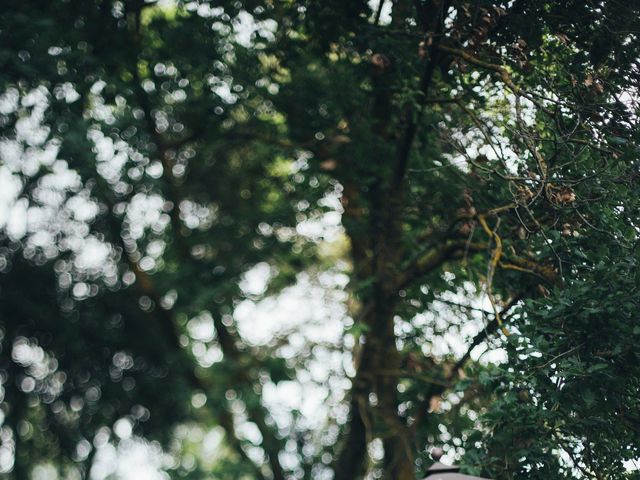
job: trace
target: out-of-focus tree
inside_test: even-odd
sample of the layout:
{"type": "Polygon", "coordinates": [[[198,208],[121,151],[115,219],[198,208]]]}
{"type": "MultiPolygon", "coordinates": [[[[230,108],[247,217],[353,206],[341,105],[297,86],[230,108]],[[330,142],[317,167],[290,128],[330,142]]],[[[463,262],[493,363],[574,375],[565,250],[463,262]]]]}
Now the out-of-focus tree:
{"type": "Polygon", "coordinates": [[[63,478],[86,478],[101,446],[128,431],[161,445],[178,460],[166,468],[176,478],[253,478],[416,479],[429,467],[426,447],[439,443],[468,470],[496,478],[633,478],[627,464],[640,456],[637,261],[639,213],[638,112],[640,7],[635,2],[390,0],[253,2],[62,0],[49,2],[7,1],[0,15],[0,177],[3,192],[0,269],[2,412],[0,470],[22,480],[39,464],[50,464],[63,478]],[[281,335],[257,346],[240,333],[237,310],[248,302],[277,297],[305,276],[330,291],[347,274],[340,342],[281,335]],[[344,373],[325,364],[324,380],[314,380],[327,396],[323,428],[291,410],[284,421],[264,397],[267,390],[305,378],[320,353],[341,359],[344,373]],[[194,456],[183,428],[224,432],[214,460],[194,456]],[[341,235],[331,238],[319,234],[337,213],[341,214],[341,235]],[[501,362],[482,358],[489,351],[503,353],[501,362]],[[265,288],[248,286],[259,271],[265,288]]]}

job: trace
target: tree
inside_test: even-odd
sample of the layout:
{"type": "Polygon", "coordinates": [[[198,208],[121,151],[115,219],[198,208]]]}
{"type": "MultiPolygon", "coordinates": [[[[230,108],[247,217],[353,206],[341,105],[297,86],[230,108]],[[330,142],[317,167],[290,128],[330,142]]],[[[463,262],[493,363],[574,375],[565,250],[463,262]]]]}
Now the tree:
{"type": "Polygon", "coordinates": [[[638,165],[637,116],[640,6],[633,2],[478,1],[170,2],[69,0],[52,2],[9,2],[0,19],[2,176],[11,210],[2,232],[3,447],[15,478],[28,478],[31,464],[52,461],[61,475],[88,476],[99,433],[124,417],[139,435],[170,444],[176,425],[193,423],[223,429],[225,451],[214,465],[173,466],[174,476],[237,478],[363,478],[415,479],[430,465],[425,447],[441,442],[471,470],[498,478],[633,478],[624,463],[639,457],[637,318],[638,165]],[[308,338],[306,352],[287,357],[280,337],[257,348],[239,333],[234,312],[243,301],[274,296],[305,274],[320,277],[324,272],[348,274],[344,343],[327,346],[308,338]],[[298,378],[318,348],[328,348],[353,364],[349,390],[328,416],[323,432],[308,427],[296,411],[283,426],[262,397],[266,388],[298,378]],[[304,224],[322,224],[333,209],[342,213],[342,238],[331,242],[304,232],[304,224]],[[247,275],[261,265],[268,270],[269,284],[257,295],[242,287],[247,275]],[[503,363],[478,359],[479,347],[506,353],[503,363]],[[454,336],[463,348],[443,350],[443,343],[454,336]],[[249,424],[258,432],[254,440],[238,431],[249,424]],[[197,325],[212,331],[198,337],[197,325]]]}

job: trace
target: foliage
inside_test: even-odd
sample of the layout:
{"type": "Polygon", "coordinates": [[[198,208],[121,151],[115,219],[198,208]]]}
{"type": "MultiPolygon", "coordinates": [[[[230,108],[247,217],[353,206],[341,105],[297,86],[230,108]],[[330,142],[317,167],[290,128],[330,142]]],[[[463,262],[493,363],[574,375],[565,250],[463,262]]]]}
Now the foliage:
{"type": "Polygon", "coordinates": [[[0,179],[4,192],[0,209],[0,281],[1,381],[0,471],[20,480],[48,463],[64,478],[87,478],[103,447],[136,436],[161,445],[173,460],[163,467],[175,478],[384,478],[406,480],[426,475],[429,445],[439,444],[468,471],[494,478],[636,478],[627,465],[640,457],[638,402],[638,240],[640,189],[638,170],[639,7],[635,2],[547,1],[225,1],[63,0],[48,2],[8,1],[0,13],[0,179]],[[307,335],[302,324],[255,343],[243,325],[241,310],[285,300],[296,290],[317,288],[326,294],[326,306],[296,310],[295,316],[325,315],[324,328],[307,335]],[[310,388],[325,395],[321,422],[304,412],[305,396],[291,409],[269,399],[279,388],[310,388]],[[209,459],[186,432],[220,439],[209,459]],[[337,315],[341,327],[337,340],[326,333],[337,315]]]}

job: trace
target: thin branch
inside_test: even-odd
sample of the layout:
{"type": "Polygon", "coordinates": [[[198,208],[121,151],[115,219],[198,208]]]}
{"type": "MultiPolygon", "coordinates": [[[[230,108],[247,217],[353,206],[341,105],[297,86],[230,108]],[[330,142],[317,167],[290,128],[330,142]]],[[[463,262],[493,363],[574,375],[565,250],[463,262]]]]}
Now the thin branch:
{"type": "Polygon", "coordinates": [[[454,55],[463,59],[469,63],[475,65],[484,69],[491,70],[499,74],[500,77],[504,84],[515,94],[520,94],[522,91],[513,81],[507,69],[502,65],[491,63],[480,59],[466,50],[453,48],[446,45],[439,45],[438,48],[442,51],[454,55]]]}
{"type": "Polygon", "coordinates": [[[375,15],[374,21],[374,25],[378,25],[380,21],[381,15],[385,2],[385,0],[379,0],[379,2],[375,15]]]}
{"type": "MultiPolygon", "coordinates": [[[[474,337],[469,345],[467,350],[463,356],[457,361],[453,370],[452,371],[452,375],[457,374],[458,371],[463,368],[466,363],[469,359],[472,351],[498,329],[499,325],[496,315],[492,320],[474,337]]],[[[517,304],[523,298],[525,294],[521,294],[514,297],[503,307],[499,314],[502,319],[502,322],[506,323],[510,318],[509,313],[517,304]]]]}

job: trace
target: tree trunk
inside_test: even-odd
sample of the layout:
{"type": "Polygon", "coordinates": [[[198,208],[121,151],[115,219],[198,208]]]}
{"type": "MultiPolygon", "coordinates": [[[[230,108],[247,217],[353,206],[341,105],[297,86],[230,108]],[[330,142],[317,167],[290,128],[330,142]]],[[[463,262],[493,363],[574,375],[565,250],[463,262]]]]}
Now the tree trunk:
{"type": "Polygon", "coordinates": [[[360,321],[365,326],[364,343],[358,363],[352,389],[350,430],[335,468],[335,480],[354,480],[363,474],[368,440],[378,437],[382,439],[384,450],[384,478],[391,480],[411,480],[415,479],[413,449],[405,421],[398,413],[399,402],[397,389],[401,364],[401,356],[397,348],[394,327],[394,316],[398,298],[397,291],[397,269],[401,259],[400,222],[403,199],[401,192],[384,193],[377,188],[372,188],[368,195],[370,215],[363,219],[355,190],[345,186],[345,225],[352,244],[353,275],[356,281],[372,281],[373,285],[361,298],[362,310],[360,321]],[[361,228],[363,223],[368,224],[368,229],[361,228]]]}

